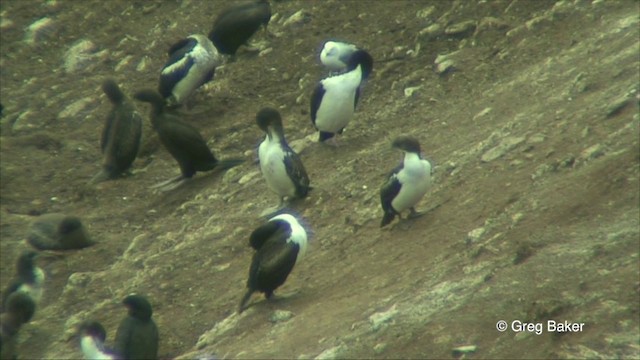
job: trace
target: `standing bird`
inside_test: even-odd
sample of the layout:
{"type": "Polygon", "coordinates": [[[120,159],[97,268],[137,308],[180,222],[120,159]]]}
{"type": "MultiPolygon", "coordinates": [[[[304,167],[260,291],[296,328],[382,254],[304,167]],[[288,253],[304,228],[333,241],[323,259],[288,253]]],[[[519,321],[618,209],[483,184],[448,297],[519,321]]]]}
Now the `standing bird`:
{"type": "Polygon", "coordinates": [[[138,295],[129,295],[123,300],[123,304],[128,308],[128,314],[126,318],[121,321],[116,334],[115,351],[125,359],[157,359],[159,337],[157,327],[152,318],[152,307],[145,297],[138,295]]]}
{"type": "Polygon", "coordinates": [[[403,162],[390,173],[386,182],[381,188],[380,193],[381,203],[384,214],[380,227],[383,227],[393,221],[396,215],[401,217],[400,213],[406,209],[410,210],[410,217],[415,217],[423,214],[416,212],[414,207],[422,198],[426,193],[430,186],[431,182],[431,164],[420,156],[420,144],[416,139],[408,136],[400,136],[392,142],[392,147],[402,150],[404,154],[403,162]]]}
{"type": "Polygon", "coordinates": [[[158,93],[152,90],[142,90],[135,94],[135,99],[152,104],[151,120],[152,126],[158,134],[161,142],[179,164],[181,171],[181,175],[177,177],[153,186],[166,191],[176,188],[195,175],[198,171],[202,172],[217,169],[226,170],[238,165],[245,160],[238,159],[219,160],[214,156],[201,135],[197,129],[190,125],[181,121],[175,116],[165,112],[165,101],[158,93]]]}
{"type": "Polygon", "coordinates": [[[208,37],[220,53],[230,55],[234,55],[239,47],[247,42],[262,25],[267,26],[271,17],[271,9],[268,1],[264,0],[258,0],[235,4],[222,11],[215,20],[213,27],[208,37]]]}
{"type": "Polygon", "coordinates": [[[114,352],[104,348],[104,344],[106,339],[106,332],[103,326],[99,322],[93,321],[88,321],[81,324],[79,330],[81,350],[86,360],[114,360],[118,358],[114,352]]]}
{"type": "Polygon", "coordinates": [[[36,305],[32,298],[25,293],[17,292],[10,295],[7,300],[6,308],[0,315],[0,359],[17,359],[17,354],[15,353],[18,333],[22,325],[30,321],[35,312],[36,305]]]}
{"type": "Polygon", "coordinates": [[[340,72],[346,69],[350,57],[358,50],[355,45],[342,42],[332,41],[327,41],[323,46],[320,56],[321,63],[332,72],[340,72]]]}
{"type": "Polygon", "coordinates": [[[252,294],[257,291],[264,293],[267,300],[272,297],[275,290],[284,283],[296,263],[305,256],[307,245],[307,233],[294,216],[285,213],[272,218],[266,223],[254,230],[250,236],[250,246],[256,250],[251,263],[247,285],[247,291],[240,303],[239,314],[243,311],[252,294]]]}
{"type": "Polygon", "coordinates": [[[264,141],[259,145],[258,153],[261,171],[268,185],[280,198],[279,209],[284,205],[285,197],[292,198],[302,198],[306,197],[310,189],[308,176],[301,160],[297,154],[287,144],[283,130],[282,120],[278,111],[272,108],[264,108],[256,114],[256,121],[258,125],[266,134],[264,141]]]}
{"type": "Polygon", "coordinates": [[[158,91],[166,100],[168,106],[176,106],[182,103],[186,99],[198,88],[213,79],[215,70],[223,61],[222,57],[211,41],[205,35],[195,34],[179,41],[172,45],[168,52],[169,58],[162,70],[159,81],[158,91]]]}
{"type": "Polygon", "coordinates": [[[37,305],[42,297],[44,285],[45,275],[43,270],[34,264],[34,260],[38,254],[33,251],[26,251],[20,255],[16,264],[16,277],[3,292],[3,309],[6,309],[8,300],[11,294],[16,293],[23,293],[30,297],[37,305]]]}
{"type": "Polygon", "coordinates": [[[106,180],[115,178],[127,171],[137,156],[142,132],[142,122],[141,117],[119,88],[115,81],[111,79],[108,79],[103,82],[102,89],[109,99],[113,106],[106,119],[102,133],[100,144],[103,157],[103,168],[89,183],[97,183],[106,180]]]}
{"type": "Polygon", "coordinates": [[[319,141],[322,142],[335,136],[336,132],[340,135],[353,116],[358,100],[360,91],[359,87],[363,80],[366,79],[372,70],[373,60],[371,56],[364,50],[357,50],[350,56],[347,66],[347,72],[342,74],[329,77],[320,81],[312,94],[310,111],[312,123],[319,132],[319,141]]]}
{"type": "Polygon", "coordinates": [[[78,217],[57,213],[43,214],[31,223],[27,237],[27,242],[38,250],[68,250],[85,248],[96,244],[88,235],[84,226],[78,217]]]}

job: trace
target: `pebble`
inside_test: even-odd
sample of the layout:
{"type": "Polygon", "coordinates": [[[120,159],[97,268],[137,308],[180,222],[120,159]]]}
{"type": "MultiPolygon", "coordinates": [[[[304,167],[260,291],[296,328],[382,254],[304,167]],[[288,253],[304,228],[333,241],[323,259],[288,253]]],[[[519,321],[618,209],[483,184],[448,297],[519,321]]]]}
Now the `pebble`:
{"type": "Polygon", "coordinates": [[[629,94],[626,94],[613,100],[608,104],[605,110],[606,117],[609,118],[614,116],[620,112],[627,104],[629,104],[632,98],[629,94]]]}
{"type": "Polygon", "coordinates": [[[422,38],[423,37],[427,39],[432,39],[437,37],[443,34],[444,30],[440,24],[435,23],[423,29],[418,32],[418,36],[422,38]]]}
{"type": "Polygon", "coordinates": [[[421,88],[423,87],[421,86],[416,86],[414,87],[408,87],[404,89],[404,96],[408,98],[409,97],[411,97],[415,92],[421,88]]]}
{"type": "Polygon", "coordinates": [[[276,323],[283,322],[290,320],[294,315],[294,313],[290,311],[280,310],[275,310],[271,315],[269,319],[272,323],[276,323]]]}
{"type": "Polygon", "coordinates": [[[483,227],[480,227],[470,231],[467,235],[467,239],[466,239],[468,244],[477,242],[484,234],[487,230],[483,227]]]}
{"type": "Polygon", "coordinates": [[[283,26],[285,27],[287,26],[300,24],[304,22],[306,22],[309,17],[309,15],[303,10],[299,10],[283,22],[283,26]]]}
{"type": "Polygon", "coordinates": [[[536,144],[541,143],[545,141],[546,137],[544,134],[540,133],[537,133],[530,136],[529,137],[526,142],[528,143],[526,144],[536,144]]]}
{"type": "Polygon", "coordinates": [[[58,119],[66,119],[75,117],[89,105],[93,102],[93,98],[87,97],[78,100],[69,105],[58,114],[58,119]]]}
{"type": "Polygon", "coordinates": [[[441,55],[438,55],[435,60],[436,69],[436,73],[440,74],[441,75],[449,71],[451,71],[455,69],[455,64],[454,59],[450,58],[458,52],[453,53],[441,55]]]}
{"type": "Polygon", "coordinates": [[[605,151],[603,146],[602,145],[598,143],[589,147],[582,151],[580,157],[584,160],[589,160],[597,158],[603,155],[604,155],[605,151]]]}
{"type": "Polygon", "coordinates": [[[524,141],[526,137],[506,137],[495,147],[491,149],[486,152],[480,157],[483,162],[489,162],[498,159],[524,141]]]}
{"type": "Polygon", "coordinates": [[[389,323],[398,312],[396,305],[395,303],[389,310],[372,314],[369,318],[369,322],[371,323],[373,331],[376,331],[385,326],[389,323]]]}
{"type": "Polygon", "coordinates": [[[27,31],[25,37],[25,41],[30,44],[34,44],[42,41],[48,37],[52,36],[55,31],[55,24],[53,20],[47,17],[45,17],[36,21],[27,27],[27,31]]]}
{"type": "Polygon", "coordinates": [[[342,354],[344,350],[344,346],[340,345],[339,345],[332,348],[326,350],[321,353],[314,358],[316,360],[327,360],[338,359],[343,358],[342,354]]]}
{"type": "Polygon", "coordinates": [[[91,70],[95,66],[89,66],[92,64],[96,64],[100,61],[106,59],[108,55],[108,51],[106,49],[96,53],[98,47],[91,41],[86,39],[82,39],[73,44],[70,49],[65,53],[64,60],[64,68],[67,73],[75,72],[81,70],[91,70]]]}
{"type": "Polygon", "coordinates": [[[480,118],[485,116],[491,112],[492,110],[492,108],[491,107],[487,107],[478,113],[473,117],[473,121],[475,121],[480,118]]]}
{"type": "Polygon", "coordinates": [[[383,353],[386,349],[387,348],[387,344],[385,343],[377,343],[373,348],[374,353],[378,354],[378,355],[383,353]]]}
{"type": "Polygon", "coordinates": [[[468,20],[448,26],[445,30],[444,33],[449,36],[460,37],[465,37],[470,35],[475,30],[476,26],[476,21],[472,20],[468,20]]]}
{"type": "Polygon", "coordinates": [[[420,19],[427,19],[434,13],[436,9],[434,5],[431,5],[416,12],[416,17],[420,19]]]}

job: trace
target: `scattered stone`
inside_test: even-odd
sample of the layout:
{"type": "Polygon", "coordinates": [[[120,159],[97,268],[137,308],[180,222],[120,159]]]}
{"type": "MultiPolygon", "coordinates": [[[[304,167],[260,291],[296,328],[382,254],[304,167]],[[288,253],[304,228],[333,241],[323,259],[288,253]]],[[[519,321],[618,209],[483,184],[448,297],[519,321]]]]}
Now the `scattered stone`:
{"type": "Polygon", "coordinates": [[[540,133],[537,133],[530,136],[529,137],[526,142],[528,144],[536,144],[541,143],[545,141],[546,137],[544,134],[540,133]]]}
{"type": "Polygon", "coordinates": [[[238,321],[240,317],[235,312],[220,322],[216,323],[216,325],[210,330],[200,336],[197,342],[196,347],[197,350],[201,350],[206,346],[211,345],[215,343],[218,337],[224,334],[228,331],[237,327],[238,321]]]}
{"type": "Polygon", "coordinates": [[[89,105],[93,102],[93,98],[87,97],[78,100],[69,105],[62,111],[58,115],[58,119],[67,119],[75,117],[89,105]]]}
{"type": "Polygon", "coordinates": [[[604,146],[598,143],[587,148],[581,152],[580,158],[584,160],[591,160],[599,157],[605,154],[604,146]]]}
{"type": "Polygon", "coordinates": [[[283,27],[301,24],[308,21],[310,19],[310,15],[306,12],[303,10],[299,10],[283,22],[283,27]]]}
{"type": "Polygon", "coordinates": [[[398,312],[396,305],[395,303],[389,310],[372,314],[369,318],[369,322],[371,323],[373,331],[377,331],[381,328],[387,326],[388,324],[398,312]]]}
{"type": "Polygon", "coordinates": [[[130,63],[133,58],[133,56],[131,55],[127,55],[115,66],[114,71],[118,72],[121,70],[130,63]]]}
{"type": "Polygon", "coordinates": [[[378,343],[373,347],[373,351],[377,354],[381,354],[386,350],[387,346],[387,344],[385,343],[378,343]]]}
{"type": "Polygon", "coordinates": [[[437,23],[435,23],[419,31],[418,34],[419,37],[428,39],[432,39],[436,38],[441,35],[444,34],[444,30],[442,26],[437,23]]]}
{"type": "Polygon", "coordinates": [[[53,20],[47,17],[44,17],[31,24],[27,29],[25,37],[25,41],[29,44],[34,44],[42,41],[51,36],[55,33],[55,24],[53,20]]]}
{"type": "Polygon", "coordinates": [[[493,17],[484,17],[479,23],[475,32],[478,33],[492,29],[500,30],[504,30],[509,27],[508,23],[500,19],[493,17]]]}
{"type": "Polygon", "coordinates": [[[344,350],[344,346],[343,345],[339,345],[332,348],[326,350],[321,353],[314,358],[316,360],[327,360],[338,359],[343,358],[342,354],[344,350]]]}
{"type": "Polygon", "coordinates": [[[473,20],[470,20],[458,23],[449,26],[445,29],[444,33],[449,36],[456,37],[466,37],[472,34],[476,28],[476,22],[473,20]]]}
{"type": "Polygon", "coordinates": [[[526,137],[506,137],[495,147],[491,149],[486,152],[480,157],[483,162],[489,162],[498,159],[524,141],[526,137]]]}
{"type": "Polygon", "coordinates": [[[141,72],[145,70],[147,66],[147,56],[144,56],[140,61],[136,67],[136,71],[141,72]]]}
{"type": "Polygon", "coordinates": [[[452,356],[456,358],[460,358],[466,354],[475,352],[477,350],[477,346],[475,345],[466,345],[464,346],[459,346],[452,349],[452,356]]]}
{"type": "Polygon", "coordinates": [[[535,169],[533,174],[532,174],[530,179],[535,180],[541,177],[545,174],[551,172],[555,170],[555,167],[552,166],[548,164],[541,164],[535,169]]]}
{"type": "Polygon", "coordinates": [[[408,87],[404,89],[404,96],[408,98],[409,97],[411,97],[415,92],[421,88],[423,87],[421,86],[416,86],[414,87],[408,87]]]}
{"type": "Polygon", "coordinates": [[[487,107],[478,113],[473,117],[473,121],[475,121],[482,117],[486,116],[488,114],[492,111],[492,109],[491,107],[487,107]]]}
{"type": "Polygon", "coordinates": [[[9,30],[10,29],[14,26],[14,22],[11,20],[3,17],[1,18],[0,19],[0,30],[5,31],[9,30]]]}
{"type": "Polygon", "coordinates": [[[258,171],[253,171],[249,173],[248,173],[240,178],[237,182],[241,185],[245,184],[249,182],[258,175],[261,173],[258,171]]]}
{"type": "Polygon", "coordinates": [[[92,70],[98,62],[107,58],[108,52],[106,49],[96,53],[97,47],[92,41],[85,39],[81,39],[75,43],[65,54],[64,59],[64,68],[67,73],[75,72],[81,70],[92,70]]]}
{"type": "Polygon", "coordinates": [[[606,117],[608,118],[612,117],[616,115],[630,103],[632,98],[629,94],[625,94],[622,96],[612,100],[607,106],[605,110],[606,117]]]}
{"type": "Polygon", "coordinates": [[[476,242],[483,236],[486,231],[485,227],[480,227],[468,232],[466,240],[467,244],[475,243],[476,242]]]}
{"type": "Polygon", "coordinates": [[[280,310],[275,310],[271,315],[269,319],[272,323],[276,323],[288,321],[290,319],[294,316],[294,313],[290,311],[280,310]]]}
{"type": "Polygon", "coordinates": [[[454,70],[456,64],[452,58],[452,57],[459,52],[455,51],[457,52],[449,53],[451,54],[438,55],[435,60],[436,69],[436,73],[441,75],[454,70]]]}
{"type": "Polygon", "coordinates": [[[434,5],[432,5],[417,11],[416,13],[416,17],[420,19],[427,19],[433,14],[436,9],[434,5]]]}

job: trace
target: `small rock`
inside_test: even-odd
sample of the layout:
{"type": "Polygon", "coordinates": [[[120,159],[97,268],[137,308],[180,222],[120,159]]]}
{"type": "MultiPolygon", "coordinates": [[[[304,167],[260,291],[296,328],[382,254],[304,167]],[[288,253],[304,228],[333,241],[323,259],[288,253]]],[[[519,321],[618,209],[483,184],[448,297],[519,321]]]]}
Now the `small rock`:
{"type": "Polygon", "coordinates": [[[433,14],[436,9],[434,5],[432,5],[417,11],[416,13],[416,17],[420,19],[427,19],[433,14]]]}
{"type": "Polygon", "coordinates": [[[398,312],[397,308],[395,303],[389,310],[372,314],[369,318],[369,322],[371,323],[373,331],[376,331],[383,327],[387,325],[398,312]]]}
{"type": "Polygon", "coordinates": [[[88,97],[76,101],[68,106],[62,111],[58,115],[58,119],[63,119],[74,118],[90,104],[93,102],[93,98],[88,97]]]}
{"type": "Polygon", "coordinates": [[[485,116],[491,112],[492,110],[492,108],[491,107],[487,107],[478,113],[473,117],[473,121],[475,121],[480,118],[485,116]]]}
{"type": "Polygon", "coordinates": [[[14,26],[14,22],[11,20],[3,17],[1,18],[0,19],[0,30],[5,31],[10,29],[14,26]]]}
{"type": "Polygon", "coordinates": [[[342,358],[342,352],[344,351],[344,347],[343,345],[339,345],[332,348],[326,350],[321,353],[314,358],[316,360],[329,360],[342,358]]]}
{"type": "Polygon", "coordinates": [[[532,174],[530,179],[535,180],[541,177],[545,174],[551,172],[555,170],[555,167],[552,166],[548,164],[541,164],[535,169],[533,174],[532,174]]]}
{"type": "Polygon", "coordinates": [[[118,72],[121,70],[130,63],[133,58],[133,56],[131,55],[127,55],[121,61],[120,60],[116,66],[115,65],[114,71],[118,72]]]}
{"type": "Polygon", "coordinates": [[[429,39],[433,39],[443,34],[445,32],[440,24],[435,23],[419,31],[418,34],[419,37],[429,39]]]}
{"type": "Polygon", "coordinates": [[[468,245],[469,244],[477,242],[484,234],[487,230],[483,227],[480,227],[468,232],[466,241],[468,245]]]}
{"type": "Polygon", "coordinates": [[[454,60],[450,58],[453,55],[458,52],[454,52],[454,53],[442,55],[438,55],[435,60],[436,68],[436,73],[440,74],[441,75],[447,72],[451,71],[455,69],[455,64],[454,60]]]}
{"type": "Polygon", "coordinates": [[[25,41],[30,44],[34,44],[43,40],[48,37],[50,37],[54,34],[55,30],[55,24],[53,20],[47,17],[44,17],[31,24],[27,29],[27,32],[25,36],[25,41]]]}
{"type": "Polygon", "coordinates": [[[537,133],[532,135],[527,139],[526,143],[529,144],[536,144],[541,143],[545,141],[546,137],[544,134],[540,133],[537,133]]]}
{"type": "Polygon", "coordinates": [[[309,15],[303,10],[299,10],[283,22],[283,27],[300,24],[309,20],[309,15]]]}
{"type": "Polygon", "coordinates": [[[276,323],[288,321],[290,319],[294,316],[293,312],[289,311],[281,310],[275,310],[271,315],[269,319],[272,323],[276,323]]]}
{"type": "Polygon", "coordinates": [[[464,346],[459,346],[452,349],[452,356],[456,358],[460,358],[466,354],[475,352],[477,350],[477,346],[475,345],[466,345],[464,346]]]}
{"type": "Polygon", "coordinates": [[[140,61],[136,67],[136,71],[140,72],[145,70],[147,66],[147,56],[144,56],[140,61]]]}
{"type": "Polygon", "coordinates": [[[601,156],[605,153],[604,147],[600,144],[595,144],[582,151],[580,157],[584,160],[589,160],[594,159],[601,156]]]}
{"type": "Polygon", "coordinates": [[[242,185],[247,183],[253,179],[255,177],[260,174],[259,171],[253,171],[243,176],[238,180],[238,184],[242,185]]]}
{"type": "Polygon", "coordinates": [[[524,141],[526,137],[506,137],[495,147],[491,149],[486,152],[480,157],[483,162],[489,162],[498,159],[524,141]]]}
{"type": "Polygon", "coordinates": [[[614,116],[617,114],[628,105],[631,101],[632,97],[631,98],[628,93],[624,95],[611,101],[607,106],[605,110],[606,117],[609,118],[614,116]]]}
{"type": "Polygon", "coordinates": [[[416,86],[414,87],[408,87],[404,89],[404,96],[408,98],[409,97],[411,97],[414,93],[415,92],[421,88],[423,86],[416,86]]]}
{"type": "Polygon", "coordinates": [[[458,23],[449,26],[445,29],[444,33],[449,36],[460,37],[466,37],[472,34],[476,27],[476,22],[473,20],[470,20],[458,23]]]}
{"type": "Polygon", "coordinates": [[[98,52],[95,44],[91,40],[83,39],[78,41],[65,53],[64,60],[64,68],[67,73],[75,72],[81,70],[90,70],[95,67],[90,65],[96,64],[100,61],[106,59],[108,55],[108,51],[106,49],[102,51],[98,52]]]}
{"type": "Polygon", "coordinates": [[[387,346],[387,344],[385,343],[378,343],[373,347],[373,351],[377,354],[381,354],[386,350],[387,346]]]}

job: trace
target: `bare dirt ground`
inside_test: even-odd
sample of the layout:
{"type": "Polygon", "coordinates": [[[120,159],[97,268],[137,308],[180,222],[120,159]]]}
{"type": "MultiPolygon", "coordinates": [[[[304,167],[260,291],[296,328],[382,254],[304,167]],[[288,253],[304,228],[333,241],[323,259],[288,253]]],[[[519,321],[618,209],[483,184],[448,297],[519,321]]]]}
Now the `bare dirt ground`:
{"type": "MultiPolygon", "coordinates": [[[[24,241],[29,222],[37,215],[56,211],[79,215],[99,244],[77,252],[46,254],[38,260],[48,276],[43,302],[20,336],[20,358],[79,358],[78,343],[69,337],[78,322],[91,317],[103,323],[111,341],[125,310],[118,302],[132,291],[149,296],[161,334],[160,357],[292,358],[450,358],[458,345],[477,346],[466,358],[640,358],[639,190],[639,3],[632,1],[367,1],[273,1],[269,33],[258,33],[252,41],[259,52],[244,51],[216,72],[216,79],[198,92],[182,118],[200,129],[218,157],[247,156],[248,162],[222,175],[199,174],[190,184],[169,193],[155,193],[148,187],[178,173],[177,164],[160,145],[146,122],[143,147],[130,177],[86,187],[100,167],[99,136],[109,105],[99,86],[104,78],[113,77],[127,93],[155,86],[170,43],[193,33],[206,33],[225,2],[177,1],[4,1],[0,5],[0,100],[5,107],[0,142],[0,237],[2,289],[13,275],[15,259],[27,246],[24,241]],[[255,295],[250,309],[239,316],[235,311],[243,293],[251,254],[247,236],[261,221],[259,213],[278,202],[261,177],[252,151],[263,136],[255,124],[255,113],[263,106],[277,106],[283,115],[287,137],[300,151],[315,191],[295,208],[312,233],[309,252],[280,290],[280,299],[270,303],[255,295]],[[308,112],[309,97],[315,83],[325,75],[317,59],[321,44],[330,37],[346,40],[370,51],[376,62],[355,117],[336,148],[316,144],[308,112]],[[399,134],[411,134],[420,140],[426,157],[434,163],[434,186],[418,207],[429,212],[423,217],[381,231],[378,191],[386,173],[396,165],[401,155],[390,149],[390,141],[399,134]],[[497,320],[544,323],[543,333],[496,331],[497,320]],[[77,67],[65,63],[65,53],[81,39],[92,41],[94,48],[77,67]],[[585,323],[582,333],[554,333],[546,330],[547,320],[585,323]],[[53,22],[31,42],[25,39],[26,27],[45,16],[53,22]],[[439,75],[435,61],[450,60],[453,68],[439,75]]],[[[148,107],[136,104],[147,120],[148,107]]]]}

